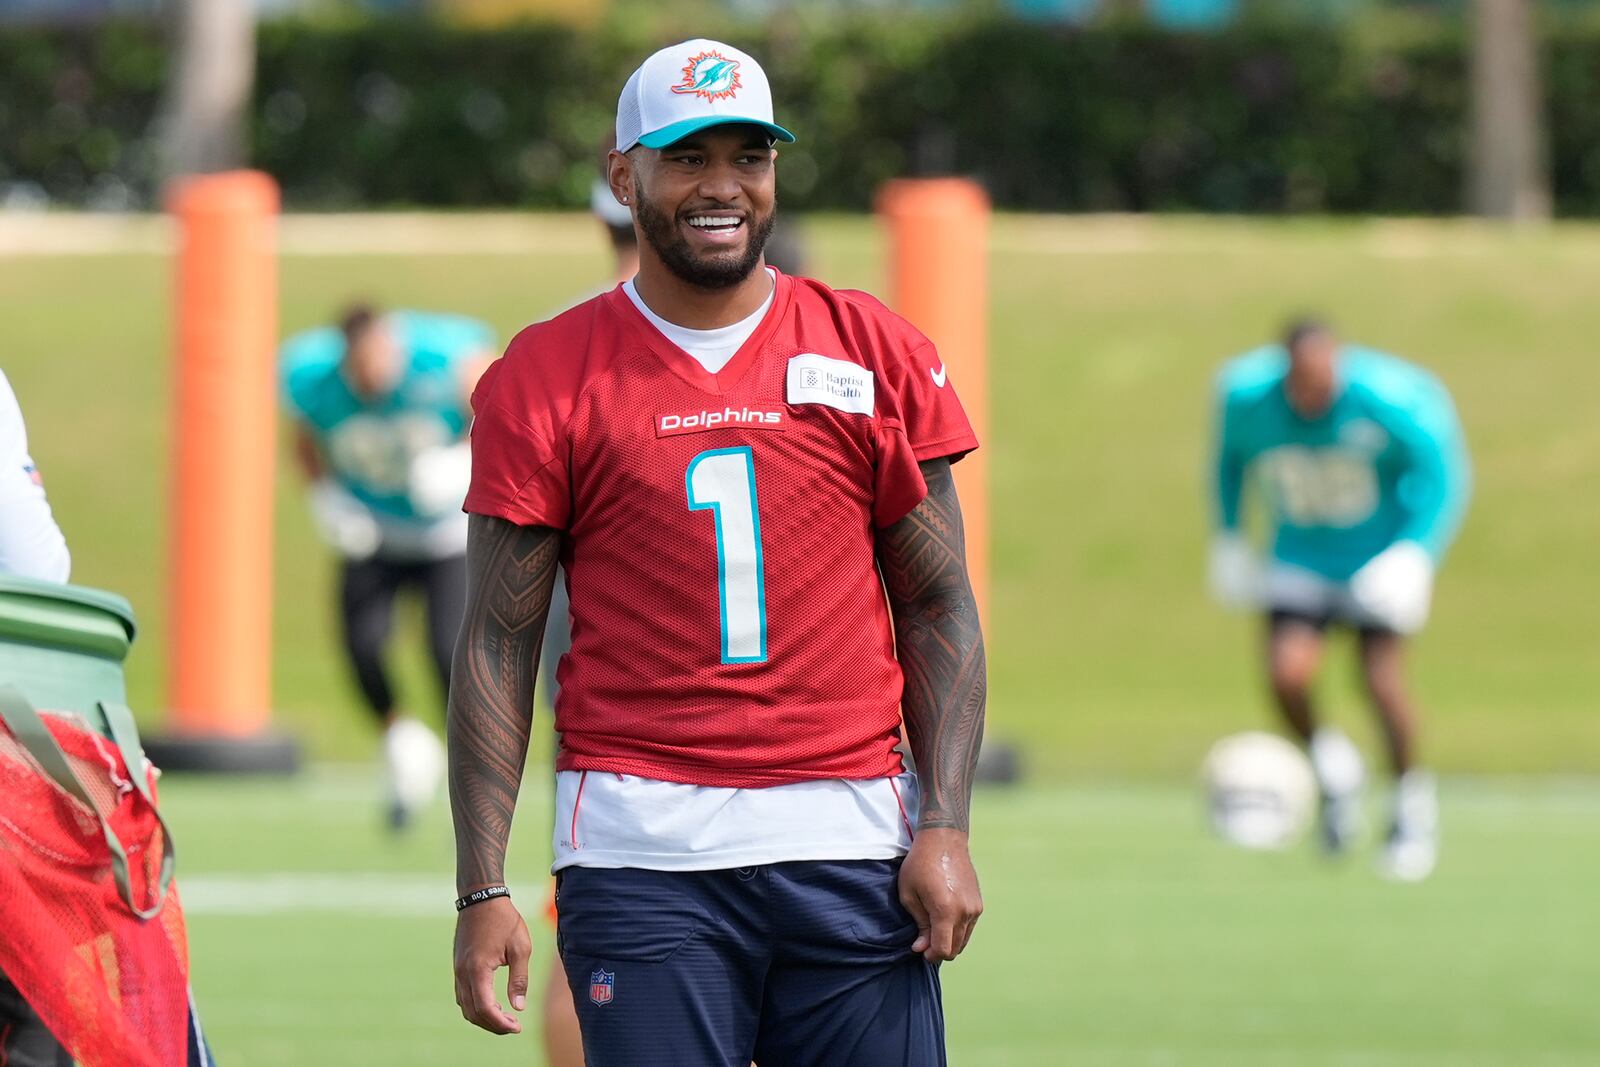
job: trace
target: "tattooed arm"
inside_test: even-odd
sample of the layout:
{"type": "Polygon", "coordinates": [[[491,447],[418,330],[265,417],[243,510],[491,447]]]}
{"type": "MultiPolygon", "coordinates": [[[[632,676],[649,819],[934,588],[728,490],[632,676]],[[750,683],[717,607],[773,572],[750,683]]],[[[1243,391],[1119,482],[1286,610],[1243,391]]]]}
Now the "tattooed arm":
{"type": "Polygon", "coordinates": [[[877,554],[894,621],[897,651],[905,681],[902,709],[919,779],[921,806],[914,842],[901,870],[899,898],[918,923],[920,933],[912,949],[932,961],[953,959],[963,950],[983,907],[967,844],[972,786],[982,736],[986,696],[986,662],[982,636],[966,566],[963,525],[949,460],[940,458],[920,465],[929,494],[909,515],[878,535],[877,554]]]}
{"type": "MultiPolygon", "coordinates": [[[[561,532],[547,527],[523,527],[499,518],[473,515],[469,519],[467,604],[452,666],[448,716],[449,789],[457,852],[457,890],[460,895],[503,882],[505,856],[529,740],[535,675],[561,544],[561,532]]],[[[507,897],[468,907],[459,913],[455,947],[456,999],[466,1019],[494,1033],[517,1033],[521,1026],[495,999],[494,974],[499,967],[510,966],[508,993],[512,1008],[520,1012],[525,1003],[531,942],[525,923],[507,897]]]]}
{"type": "Polygon", "coordinates": [[[918,774],[922,800],[918,828],[968,830],[971,790],[983,729],[986,695],[985,651],[965,559],[964,528],[949,461],[941,458],[920,465],[929,491],[924,501],[900,522],[880,533],[877,552],[895,624],[897,652],[905,679],[903,711],[918,774]]]}

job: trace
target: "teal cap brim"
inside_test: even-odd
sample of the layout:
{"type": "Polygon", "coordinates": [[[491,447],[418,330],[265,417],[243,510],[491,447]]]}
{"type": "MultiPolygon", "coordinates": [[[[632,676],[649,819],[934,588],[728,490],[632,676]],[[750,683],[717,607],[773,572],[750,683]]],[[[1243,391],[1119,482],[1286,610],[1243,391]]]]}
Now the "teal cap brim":
{"type": "Polygon", "coordinates": [[[638,143],[648,148],[659,149],[667,147],[703,129],[719,125],[740,124],[755,125],[768,131],[776,140],[792,144],[796,139],[792,133],[773,123],[753,118],[728,115],[711,115],[677,122],[640,137],[638,143]]]}

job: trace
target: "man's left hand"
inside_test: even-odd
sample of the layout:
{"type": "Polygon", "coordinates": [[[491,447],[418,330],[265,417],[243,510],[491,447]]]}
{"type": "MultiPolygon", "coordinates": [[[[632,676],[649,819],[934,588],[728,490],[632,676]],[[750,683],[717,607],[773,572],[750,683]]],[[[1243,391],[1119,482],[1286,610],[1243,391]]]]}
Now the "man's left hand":
{"type": "Polygon", "coordinates": [[[918,830],[899,873],[899,900],[917,922],[919,933],[911,949],[933,963],[952,960],[963,951],[983,910],[983,904],[977,875],[969,854],[967,832],[949,828],[931,828],[918,830]]]}

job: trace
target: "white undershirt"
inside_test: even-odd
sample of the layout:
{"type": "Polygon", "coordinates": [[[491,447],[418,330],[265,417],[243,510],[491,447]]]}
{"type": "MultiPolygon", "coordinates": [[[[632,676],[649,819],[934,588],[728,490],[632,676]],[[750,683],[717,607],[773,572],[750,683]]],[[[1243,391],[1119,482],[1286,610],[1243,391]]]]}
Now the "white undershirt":
{"type": "Polygon", "coordinates": [[[768,268],[773,285],[761,306],[749,316],[731,325],[709,330],[694,330],[672,323],[653,312],[639,296],[633,278],[623,283],[623,290],[640,313],[670,341],[695,359],[711,374],[719,373],[755,331],[774,302],[776,289],[776,274],[768,268]]]}
{"type": "MultiPolygon", "coordinates": [[[[821,780],[755,789],[697,786],[603,772],[562,771],[557,774],[552,871],[571,866],[668,870],[720,870],[795,861],[893,859],[907,852],[920,803],[915,775],[865,780],[821,780]]],[[[622,288],[641,314],[669,340],[715,375],[755,332],[775,299],[775,274],[773,290],[757,311],[740,322],[713,330],[691,330],[662,319],[642,302],[631,279],[622,288]]]]}
{"type": "Polygon", "coordinates": [[[571,866],[665,870],[722,870],[791,861],[894,859],[908,851],[920,801],[915,776],[907,772],[895,778],[813,781],[755,789],[697,786],[597,771],[557,773],[552,871],[571,866]]]}

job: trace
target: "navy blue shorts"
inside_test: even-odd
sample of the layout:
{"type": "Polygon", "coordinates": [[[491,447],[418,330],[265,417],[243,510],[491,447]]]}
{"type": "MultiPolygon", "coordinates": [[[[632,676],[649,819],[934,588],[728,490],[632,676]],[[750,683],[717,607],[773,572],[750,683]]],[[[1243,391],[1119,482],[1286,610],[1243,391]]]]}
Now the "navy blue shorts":
{"type": "Polygon", "coordinates": [[[898,861],[810,861],[728,870],[685,872],[567,867],[558,882],[558,943],[581,1025],[586,1061],[593,1067],[630,1067],[647,1062],[687,1067],[796,1067],[944,1067],[943,1018],[937,967],[910,951],[917,926],[897,900],[898,861]]]}

